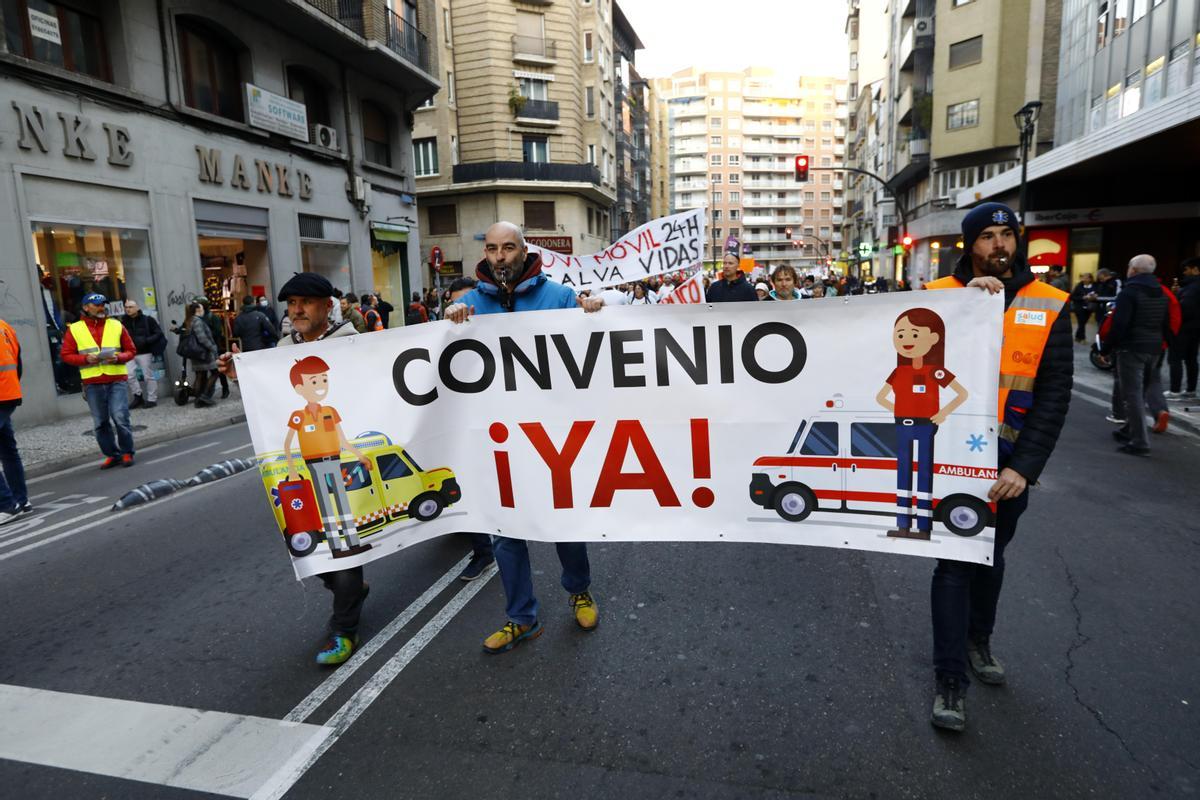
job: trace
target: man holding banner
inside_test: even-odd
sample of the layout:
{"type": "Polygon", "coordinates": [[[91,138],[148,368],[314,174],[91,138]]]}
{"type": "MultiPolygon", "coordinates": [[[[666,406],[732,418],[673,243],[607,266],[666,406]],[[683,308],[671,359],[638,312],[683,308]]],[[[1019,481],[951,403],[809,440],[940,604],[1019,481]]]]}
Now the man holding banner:
{"type": "Polygon", "coordinates": [[[965,728],[965,691],[969,684],[968,665],[983,684],[998,685],[1005,683],[1004,669],[991,653],[990,644],[1005,569],[1004,552],[1028,503],[1027,485],[1036,483],[1055,446],[1067,414],[1073,377],[1072,333],[1068,314],[1064,312],[1069,295],[1035,279],[1018,247],[1018,218],[1010,208],[998,203],[986,203],[971,210],[962,221],[964,250],[953,275],[924,284],[927,290],[974,287],[1005,295],[999,402],[999,475],[988,496],[996,506],[994,557],[991,566],[941,559],[934,572],[931,593],[936,689],[931,720],[934,726],[959,731],[965,728]]]}
{"type": "MultiPolygon", "coordinates": [[[[542,272],[541,255],[529,253],[522,231],[516,224],[501,221],[491,226],[485,234],[483,259],[477,266],[478,285],[446,310],[445,319],[462,324],[473,314],[483,314],[579,307],[588,312],[598,311],[605,303],[601,297],[577,298],[573,290],[562,284],[549,280],[542,272]]],[[[539,604],[534,594],[527,541],[497,535],[494,542],[494,552],[506,595],[507,623],[483,642],[483,649],[490,654],[506,653],[523,641],[541,636],[542,627],[538,618],[539,604]]],[[[556,547],[562,568],[562,585],[569,594],[576,622],[583,631],[594,631],[598,624],[598,609],[590,591],[590,568],[586,544],[578,542],[557,542],[556,547]]]]}

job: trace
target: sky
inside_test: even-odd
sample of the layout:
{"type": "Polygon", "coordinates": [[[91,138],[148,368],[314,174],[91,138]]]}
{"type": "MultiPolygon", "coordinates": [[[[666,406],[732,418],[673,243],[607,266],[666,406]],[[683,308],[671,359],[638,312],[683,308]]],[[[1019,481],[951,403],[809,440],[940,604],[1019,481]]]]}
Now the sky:
{"type": "Polygon", "coordinates": [[[771,66],[781,73],[845,77],[848,71],[848,46],[845,32],[846,0],[734,0],[718,3],[711,0],[617,0],[646,48],[637,52],[635,66],[642,77],[660,77],[692,65],[715,70],[740,70],[748,66],[771,66]]]}

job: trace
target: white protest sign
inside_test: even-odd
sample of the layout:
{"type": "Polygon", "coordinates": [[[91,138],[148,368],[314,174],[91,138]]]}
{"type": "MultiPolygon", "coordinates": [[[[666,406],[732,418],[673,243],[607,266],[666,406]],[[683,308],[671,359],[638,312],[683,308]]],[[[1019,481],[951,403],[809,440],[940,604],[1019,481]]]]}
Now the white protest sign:
{"type": "Polygon", "coordinates": [[[447,532],[474,531],[542,541],[721,541],[815,545],[991,563],[994,539],[994,508],[985,497],[997,474],[997,403],[1003,297],[971,290],[850,296],[845,302],[694,304],[606,308],[592,315],[573,309],[478,316],[459,326],[446,321],[236,355],[249,428],[275,523],[269,533],[288,546],[298,577],[359,565],[447,532]],[[929,421],[962,393],[966,399],[937,425],[929,421]],[[897,405],[894,412],[876,398],[882,389],[897,405]],[[907,528],[929,539],[888,534],[907,528]]]}
{"type": "Polygon", "coordinates": [[[680,284],[670,293],[658,300],[660,304],[692,304],[705,302],[705,296],[703,282],[703,272],[697,271],[692,277],[680,284]]]}
{"type": "Polygon", "coordinates": [[[578,292],[587,289],[594,291],[667,273],[687,269],[700,264],[704,253],[705,219],[701,209],[693,209],[648,222],[627,234],[600,253],[582,256],[566,255],[531,244],[527,244],[529,252],[541,254],[543,271],[549,278],[568,286],[578,292]]]}

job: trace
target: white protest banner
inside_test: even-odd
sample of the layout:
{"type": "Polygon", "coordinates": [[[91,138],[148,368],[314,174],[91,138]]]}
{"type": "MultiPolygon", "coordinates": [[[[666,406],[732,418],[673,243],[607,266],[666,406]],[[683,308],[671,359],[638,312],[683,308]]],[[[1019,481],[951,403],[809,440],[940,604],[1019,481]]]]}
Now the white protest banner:
{"type": "Polygon", "coordinates": [[[985,496],[997,474],[997,402],[1003,296],[963,290],[848,297],[843,302],[697,304],[605,308],[593,315],[571,309],[481,316],[458,326],[446,321],[236,355],[250,431],[271,507],[299,577],[361,564],[438,535],[468,530],[543,541],[689,540],[817,545],[991,563],[995,515],[985,496]]]}
{"type": "Polygon", "coordinates": [[[593,291],[697,266],[703,258],[705,219],[701,209],[693,209],[648,222],[627,234],[600,253],[582,256],[566,255],[527,242],[528,252],[541,254],[544,273],[551,279],[564,284],[578,292],[587,289],[593,291]]]}
{"type": "Polygon", "coordinates": [[[680,284],[670,293],[658,300],[660,304],[692,304],[705,302],[705,296],[703,282],[703,272],[697,271],[692,277],[680,284]]]}

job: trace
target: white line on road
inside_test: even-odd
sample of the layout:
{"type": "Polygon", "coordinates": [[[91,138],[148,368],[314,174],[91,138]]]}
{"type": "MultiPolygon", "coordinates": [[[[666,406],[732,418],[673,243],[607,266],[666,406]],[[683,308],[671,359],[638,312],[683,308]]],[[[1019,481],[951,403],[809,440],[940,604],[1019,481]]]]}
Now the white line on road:
{"type": "Polygon", "coordinates": [[[308,754],[299,753],[273,775],[252,795],[251,800],[278,800],[296,783],[369,707],[405,668],[495,575],[497,571],[495,563],[482,576],[462,589],[352,696],[325,725],[333,730],[308,754]]]}
{"type": "MultiPolygon", "coordinates": [[[[1111,402],[1102,400],[1073,389],[1072,393],[1076,398],[1109,411],[1111,414],[1111,402]]],[[[1181,436],[1192,442],[1200,442],[1200,437],[1190,432],[1177,427],[1173,428],[1169,427],[1168,430],[1171,435],[1181,436]]]]}
{"type": "MultiPolygon", "coordinates": [[[[108,512],[108,508],[100,508],[84,514],[29,532],[5,542],[4,546],[8,546],[37,537],[69,525],[76,525],[82,521],[108,512]]],[[[4,560],[16,554],[32,548],[33,545],[0,555],[0,560],[4,560]]],[[[89,525],[67,534],[68,535],[79,532],[91,526],[89,525]]],[[[52,536],[51,540],[59,538],[52,536]]]]}
{"type": "Polygon", "coordinates": [[[308,758],[332,732],[324,727],[228,713],[51,691],[0,684],[0,758],[242,798],[246,798],[301,754],[308,758]]]}
{"type": "Polygon", "coordinates": [[[35,500],[54,494],[53,490],[52,491],[44,492],[34,495],[28,497],[29,501],[35,500]]]}
{"type": "Polygon", "coordinates": [[[225,455],[239,451],[253,446],[252,443],[247,443],[235,447],[220,451],[219,452],[220,455],[225,455]]]}
{"type": "Polygon", "coordinates": [[[284,717],[284,721],[303,722],[339,688],[343,685],[354,672],[364,664],[456,579],[472,556],[468,555],[454,565],[441,577],[359,650],[355,652],[352,658],[333,673],[284,717]]]}
{"type": "MultiPolygon", "coordinates": [[[[109,514],[105,518],[96,520],[87,524],[51,537],[43,538],[15,550],[0,554],[0,562],[50,543],[79,534],[98,526],[109,524],[127,516],[155,506],[151,503],[116,512],[103,508],[54,525],[31,534],[25,538],[42,534],[69,524],[74,525],[84,519],[101,514],[109,514]]],[[[183,489],[171,495],[172,500],[190,493],[200,491],[208,487],[222,484],[228,478],[183,489]]],[[[253,475],[258,473],[251,471],[246,471],[237,475],[253,475]]]]}
{"type": "Polygon", "coordinates": [[[141,462],[145,465],[150,465],[158,463],[183,455],[199,451],[211,447],[216,446],[221,443],[218,441],[213,441],[195,447],[179,451],[149,461],[141,462]]]}

